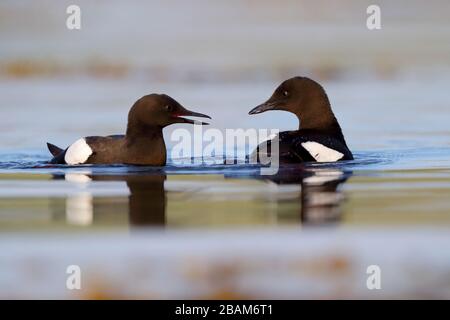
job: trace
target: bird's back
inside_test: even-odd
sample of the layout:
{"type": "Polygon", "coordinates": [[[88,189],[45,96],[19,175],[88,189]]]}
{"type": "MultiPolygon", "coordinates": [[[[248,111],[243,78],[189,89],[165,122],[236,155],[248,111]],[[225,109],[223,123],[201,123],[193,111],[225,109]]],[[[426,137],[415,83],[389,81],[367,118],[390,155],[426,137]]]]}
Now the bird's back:
{"type": "MultiPolygon", "coordinates": [[[[288,131],[282,132],[276,137],[274,139],[278,139],[279,149],[279,159],[281,163],[316,162],[332,162],[346,160],[352,160],[353,156],[347,146],[343,137],[338,136],[334,136],[325,132],[316,132],[308,130],[298,130],[296,131],[288,131]]],[[[255,150],[257,153],[264,152],[270,155],[272,151],[273,139],[272,140],[267,142],[267,148],[265,148],[264,143],[258,146],[257,150],[255,150]]]]}

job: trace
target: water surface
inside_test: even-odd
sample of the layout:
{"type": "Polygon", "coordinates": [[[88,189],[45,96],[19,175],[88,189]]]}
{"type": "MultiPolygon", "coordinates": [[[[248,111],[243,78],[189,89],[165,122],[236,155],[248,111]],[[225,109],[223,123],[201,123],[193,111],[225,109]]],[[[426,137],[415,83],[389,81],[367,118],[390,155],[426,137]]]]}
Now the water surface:
{"type": "MultiPolygon", "coordinates": [[[[297,119],[288,113],[276,112],[251,117],[246,114],[249,109],[269,96],[275,83],[193,84],[143,83],[135,79],[96,81],[77,78],[69,82],[22,80],[3,83],[0,89],[3,98],[0,121],[4,146],[0,159],[0,227],[3,232],[28,231],[52,231],[129,230],[133,227],[184,228],[262,227],[323,225],[340,226],[356,225],[437,226],[448,225],[450,221],[450,144],[448,126],[450,112],[443,82],[427,83],[419,79],[399,78],[387,80],[325,82],[334,109],[356,160],[334,164],[306,164],[282,166],[276,176],[260,176],[258,167],[244,164],[228,165],[211,165],[203,164],[179,165],[178,159],[169,159],[167,167],[159,168],[120,165],[110,166],[52,166],[47,164],[49,156],[44,143],[50,141],[63,147],[84,135],[121,133],[124,129],[127,112],[134,99],[147,92],[169,92],[184,104],[213,117],[211,128],[278,128],[286,131],[298,126],[297,119]]],[[[173,129],[189,126],[177,125],[164,130],[169,149],[174,145],[169,138],[173,129]]],[[[246,146],[238,146],[242,153],[246,146]]]]}

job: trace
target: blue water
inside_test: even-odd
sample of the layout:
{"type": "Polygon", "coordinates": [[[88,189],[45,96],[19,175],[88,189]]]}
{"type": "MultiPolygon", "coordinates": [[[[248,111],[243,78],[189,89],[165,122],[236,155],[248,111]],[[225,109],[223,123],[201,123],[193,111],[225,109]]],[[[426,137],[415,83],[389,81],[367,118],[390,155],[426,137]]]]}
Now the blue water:
{"type": "MultiPolygon", "coordinates": [[[[51,165],[45,162],[51,159],[44,142],[51,142],[63,147],[85,135],[103,135],[123,133],[128,110],[138,94],[153,89],[182,97],[185,104],[213,117],[210,128],[222,130],[229,128],[276,128],[280,130],[291,130],[299,125],[296,118],[284,111],[252,116],[247,115],[248,110],[266,98],[274,88],[272,82],[226,84],[216,83],[192,83],[150,84],[131,79],[102,82],[101,90],[95,90],[98,81],[74,79],[70,83],[58,82],[58,91],[54,92],[53,80],[7,82],[0,90],[4,97],[3,110],[9,110],[0,119],[3,146],[0,151],[0,229],[12,232],[19,230],[82,230],[118,228],[150,221],[132,218],[146,216],[145,212],[155,210],[157,226],[189,228],[194,227],[248,226],[255,227],[316,223],[387,225],[450,225],[450,132],[448,126],[450,115],[445,81],[428,82],[421,79],[323,82],[344,132],[348,144],[355,156],[355,160],[335,163],[282,165],[275,176],[260,176],[260,166],[246,164],[239,161],[235,164],[210,164],[193,159],[190,164],[180,165],[180,159],[169,159],[166,167],[84,165],[78,166],[51,165]],[[12,122],[17,130],[8,130],[12,122]],[[61,107],[67,99],[71,103],[61,107]]],[[[185,125],[174,125],[164,130],[165,140],[169,150],[173,147],[172,133],[176,128],[193,129],[185,125]]],[[[247,147],[238,145],[239,157],[247,147]]]]}

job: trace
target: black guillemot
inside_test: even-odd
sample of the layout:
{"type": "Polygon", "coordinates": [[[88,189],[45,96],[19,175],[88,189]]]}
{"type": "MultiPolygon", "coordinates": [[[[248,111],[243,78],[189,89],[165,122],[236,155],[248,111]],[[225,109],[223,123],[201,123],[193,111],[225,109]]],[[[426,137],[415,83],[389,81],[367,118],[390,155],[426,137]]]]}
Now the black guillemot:
{"type": "MultiPolygon", "coordinates": [[[[299,120],[300,124],[298,130],[281,132],[278,136],[279,146],[279,156],[281,162],[332,162],[346,160],[352,160],[353,156],[346,143],[340,126],[331,108],[329,100],[325,91],[321,85],[314,81],[306,77],[294,77],[283,82],[266,102],[256,107],[249,112],[250,115],[258,114],[270,110],[282,110],[291,112],[295,114],[299,120]]],[[[261,144],[255,151],[256,153],[263,152],[264,146],[261,144]]],[[[269,147],[265,150],[269,150],[271,144],[269,140],[269,147]]]]}
{"type": "Polygon", "coordinates": [[[181,117],[190,116],[207,118],[212,119],[207,115],[190,111],[186,109],[174,99],[164,94],[149,94],[136,101],[129,112],[127,130],[125,135],[97,136],[92,136],[79,139],[64,150],[47,142],[48,149],[54,157],[49,163],[56,164],[67,164],[71,165],[88,164],[120,164],[143,165],[162,166],[166,164],[166,148],[162,132],[164,127],[175,123],[208,124],[181,117]]]}

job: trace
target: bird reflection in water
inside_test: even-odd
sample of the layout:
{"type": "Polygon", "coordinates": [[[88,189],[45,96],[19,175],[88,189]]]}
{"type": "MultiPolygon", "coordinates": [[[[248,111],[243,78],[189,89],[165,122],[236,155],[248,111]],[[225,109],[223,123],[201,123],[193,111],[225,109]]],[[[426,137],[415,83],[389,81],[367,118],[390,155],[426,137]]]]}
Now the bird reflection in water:
{"type": "Polygon", "coordinates": [[[164,187],[165,175],[147,175],[141,176],[136,175],[132,176],[124,177],[130,190],[129,203],[129,217],[131,225],[142,226],[164,226],[166,223],[166,196],[164,187]]]}
{"type": "MultiPolygon", "coordinates": [[[[54,176],[55,179],[63,179],[77,184],[79,191],[73,193],[68,196],[66,200],[66,220],[69,224],[76,225],[89,225],[94,223],[94,213],[98,214],[102,205],[95,203],[95,199],[89,191],[88,185],[91,181],[98,182],[116,182],[124,181],[129,189],[128,206],[128,214],[129,224],[133,226],[165,226],[166,222],[166,195],[164,187],[164,183],[166,179],[166,175],[161,173],[149,174],[141,174],[107,175],[96,174],[73,173],[60,176],[54,176]]],[[[107,208],[123,212],[127,208],[120,208],[122,203],[118,202],[113,204],[114,208],[108,207],[107,208]]],[[[103,207],[107,206],[104,203],[103,207]]]]}
{"type": "MultiPolygon", "coordinates": [[[[167,176],[163,172],[151,173],[140,172],[139,174],[131,174],[111,175],[74,173],[54,177],[75,183],[79,186],[78,191],[72,193],[67,197],[65,206],[66,220],[71,225],[89,225],[99,220],[104,214],[119,213],[122,218],[122,213],[128,211],[128,221],[131,226],[150,226],[163,227],[167,224],[166,211],[166,191],[164,185],[167,176]],[[129,190],[129,195],[127,201],[119,201],[120,197],[112,201],[102,201],[100,196],[93,196],[88,185],[92,182],[125,182],[129,190]]],[[[225,178],[243,178],[270,181],[278,185],[299,185],[301,190],[297,200],[301,208],[298,214],[299,222],[304,225],[316,225],[337,222],[341,219],[342,205],[344,197],[339,187],[349,178],[352,172],[345,172],[338,168],[325,168],[307,167],[295,165],[280,168],[278,174],[271,176],[252,175],[226,174],[225,178]]],[[[98,192],[100,188],[98,184],[94,189],[98,192]]]]}
{"type": "MultiPolygon", "coordinates": [[[[350,171],[346,171],[333,167],[328,168],[306,167],[303,165],[288,165],[280,167],[278,174],[263,176],[247,176],[244,178],[250,178],[261,179],[272,182],[278,185],[299,185],[301,189],[298,199],[300,203],[301,207],[299,215],[299,219],[303,225],[315,225],[335,223],[341,219],[342,215],[342,204],[344,200],[344,196],[340,188],[352,174],[350,171]]],[[[228,178],[241,178],[243,176],[229,175],[228,178]]]]}
{"type": "Polygon", "coordinates": [[[303,224],[321,224],[337,222],[342,218],[342,205],[344,197],[340,187],[349,177],[350,173],[337,169],[325,169],[323,170],[313,170],[305,172],[304,177],[300,179],[301,189],[300,202],[301,200],[301,210],[300,217],[303,224]]]}

